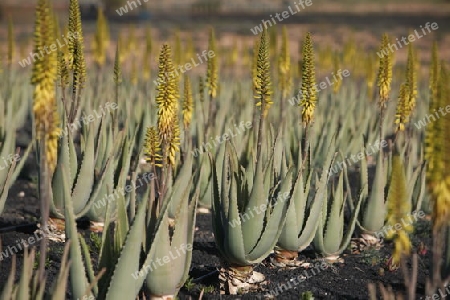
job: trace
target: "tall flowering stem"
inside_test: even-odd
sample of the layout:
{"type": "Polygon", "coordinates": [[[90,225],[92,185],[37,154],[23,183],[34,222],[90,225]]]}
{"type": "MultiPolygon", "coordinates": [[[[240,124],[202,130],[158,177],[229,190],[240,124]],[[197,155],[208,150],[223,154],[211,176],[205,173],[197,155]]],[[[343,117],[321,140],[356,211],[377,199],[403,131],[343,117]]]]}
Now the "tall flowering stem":
{"type": "Polygon", "coordinates": [[[207,62],[206,87],[208,88],[209,100],[210,100],[209,105],[209,116],[208,125],[212,119],[214,120],[217,109],[215,99],[217,95],[218,87],[218,65],[217,50],[216,43],[215,32],[213,28],[211,28],[210,31],[208,47],[208,53],[211,51],[216,54],[214,56],[209,58],[207,62]]]}
{"type": "MultiPolygon", "coordinates": [[[[39,193],[41,204],[41,225],[43,229],[47,228],[50,206],[50,188],[52,175],[56,166],[57,160],[57,145],[60,132],[55,91],[55,84],[57,76],[57,53],[53,51],[37,58],[33,66],[32,73],[31,82],[35,87],[33,95],[33,110],[35,125],[35,134],[37,142],[37,147],[40,159],[39,168],[39,193]]],[[[45,47],[54,43],[54,27],[52,14],[50,5],[48,0],[39,0],[37,4],[34,37],[34,47],[35,53],[39,53],[45,47]]],[[[39,277],[44,280],[45,266],[45,261],[47,245],[47,238],[41,240],[41,247],[39,277]]]]}
{"type": "Polygon", "coordinates": [[[301,96],[301,100],[299,104],[302,108],[301,115],[302,123],[305,129],[304,139],[303,156],[303,161],[305,161],[306,155],[308,152],[309,145],[308,140],[308,130],[311,126],[313,120],[317,99],[317,91],[315,74],[314,51],[312,39],[310,33],[308,32],[303,43],[302,48],[302,73],[301,96]]]}
{"type": "Polygon", "coordinates": [[[264,121],[268,113],[269,108],[273,103],[271,98],[272,92],[271,86],[270,69],[269,40],[266,30],[264,29],[261,34],[260,38],[257,62],[256,69],[256,78],[254,78],[255,86],[255,97],[258,101],[255,105],[261,109],[260,118],[258,131],[257,152],[257,157],[258,163],[260,163],[261,157],[262,133],[264,125],[264,121]]]}
{"type": "Polygon", "coordinates": [[[68,28],[70,33],[76,37],[69,40],[68,46],[69,68],[72,72],[72,102],[70,106],[70,112],[68,118],[68,123],[72,123],[76,117],[80,102],[82,89],[83,89],[86,78],[86,63],[84,55],[84,43],[81,19],[81,15],[78,0],[70,0],[69,7],[69,21],[68,28]]]}
{"type": "Polygon", "coordinates": [[[417,88],[417,77],[414,54],[412,44],[409,44],[408,53],[406,74],[405,75],[405,82],[401,86],[398,101],[395,123],[397,125],[396,132],[403,131],[405,130],[405,125],[409,123],[410,117],[413,111],[416,106],[417,88]]]}
{"type": "Polygon", "coordinates": [[[382,38],[382,42],[380,46],[380,50],[379,53],[381,53],[379,64],[378,78],[377,85],[379,89],[379,95],[380,117],[380,142],[383,138],[383,122],[384,112],[388,101],[391,88],[392,76],[392,68],[393,54],[389,49],[390,40],[387,34],[384,34],[382,38]]]}
{"type": "Polygon", "coordinates": [[[162,176],[161,189],[158,193],[161,200],[166,192],[166,182],[173,167],[175,166],[176,154],[179,150],[180,140],[180,133],[178,115],[178,77],[174,76],[174,68],[171,55],[171,49],[169,45],[164,44],[161,49],[159,59],[159,64],[158,81],[161,83],[157,85],[157,91],[156,102],[158,106],[158,129],[162,151],[162,176]]]}

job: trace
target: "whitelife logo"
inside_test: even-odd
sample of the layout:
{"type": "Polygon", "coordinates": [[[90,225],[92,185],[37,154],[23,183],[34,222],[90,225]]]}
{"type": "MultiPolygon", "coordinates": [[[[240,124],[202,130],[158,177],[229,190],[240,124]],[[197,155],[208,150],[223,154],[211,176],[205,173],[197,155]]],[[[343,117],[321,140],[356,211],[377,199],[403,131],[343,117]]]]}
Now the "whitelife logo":
{"type": "MultiPolygon", "coordinates": [[[[167,72],[164,74],[166,79],[167,78],[176,78],[188,71],[192,69],[194,67],[196,67],[207,61],[211,58],[215,57],[215,54],[213,50],[204,50],[201,55],[198,52],[196,55],[198,59],[198,63],[197,64],[194,58],[191,59],[192,63],[188,62],[183,65],[179,65],[173,72],[167,72]],[[205,60],[202,60],[202,56],[203,58],[205,60]],[[180,71],[180,73],[177,72],[180,71]]],[[[159,78],[156,80],[154,80],[155,85],[161,85],[159,84],[166,82],[159,78]]]]}
{"type": "Polygon", "coordinates": [[[62,34],[62,39],[64,43],[61,43],[59,39],[56,39],[56,43],[51,44],[50,46],[46,45],[42,48],[44,49],[40,48],[38,53],[30,52],[30,55],[26,58],[21,61],[19,61],[20,66],[23,68],[27,66],[31,65],[31,61],[36,62],[36,59],[42,59],[47,53],[47,55],[64,47],[69,44],[69,40],[73,39],[77,39],[78,37],[77,38],[78,33],[74,32],[75,33],[69,32],[68,31],[67,38],[63,35],[62,34]]]}
{"type": "Polygon", "coordinates": [[[306,7],[308,7],[312,5],[312,0],[301,0],[297,2],[293,2],[294,5],[296,10],[293,10],[291,6],[289,4],[288,9],[289,10],[286,10],[281,13],[276,13],[274,19],[273,15],[270,15],[271,20],[261,20],[261,24],[250,29],[253,34],[257,35],[263,31],[263,26],[267,29],[272,26],[276,25],[277,23],[275,19],[275,18],[280,22],[288,18],[292,15],[296,14],[306,7]]]}
{"type": "Polygon", "coordinates": [[[403,47],[403,45],[407,46],[410,42],[414,42],[416,39],[419,39],[431,32],[431,30],[436,30],[439,28],[437,23],[435,22],[431,23],[427,22],[424,29],[422,25],[420,26],[422,33],[425,35],[419,35],[421,34],[417,30],[414,30],[414,34],[407,35],[409,36],[407,37],[403,36],[400,40],[396,38],[397,43],[391,44],[389,42],[388,48],[390,49],[384,48],[380,50],[382,51],[377,52],[377,54],[381,59],[385,56],[389,55],[389,52],[393,53],[395,48],[395,51],[399,50],[398,49],[403,47]],[[424,30],[427,29],[427,32],[424,30]]]}

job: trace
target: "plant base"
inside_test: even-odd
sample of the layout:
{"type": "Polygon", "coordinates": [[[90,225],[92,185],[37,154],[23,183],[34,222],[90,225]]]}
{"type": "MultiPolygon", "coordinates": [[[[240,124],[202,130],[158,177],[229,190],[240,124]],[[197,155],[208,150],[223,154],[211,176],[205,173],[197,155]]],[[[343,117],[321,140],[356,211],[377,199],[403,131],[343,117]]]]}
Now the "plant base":
{"type": "Polygon", "coordinates": [[[324,260],[329,263],[331,264],[338,263],[344,263],[344,259],[338,255],[330,255],[325,257],[324,256],[324,260]]]}
{"type": "Polygon", "coordinates": [[[229,266],[220,269],[219,277],[221,294],[227,294],[234,295],[258,290],[260,285],[265,279],[264,275],[260,273],[253,270],[253,266],[229,266]]]}
{"type": "Polygon", "coordinates": [[[352,254],[357,254],[363,251],[365,251],[371,249],[379,250],[380,249],[382,245],[382,241],[374,235],[370,233],[362,233],[359,238],[353,238],[351,241],[351,246],[352,254]]]}
{"type": "Polygon", "coordinates": [[[150,295],[149,299],[152,300],[175,300],[176,298],[176,296],[172,295],[166,295],[162,296],[150,295]]]}
{"type": "Polygon", "coordinates": [[[303,261],[299,261],[298,258],[298,251],[292,251],[281,249],[277,249],[277,247],[274,251],[274,255],[270,257],[271,261],[271,262],[274,266],[283,268],[284,267],[294,267],[292,268],[300,267],[303,263],[303,261]]]}

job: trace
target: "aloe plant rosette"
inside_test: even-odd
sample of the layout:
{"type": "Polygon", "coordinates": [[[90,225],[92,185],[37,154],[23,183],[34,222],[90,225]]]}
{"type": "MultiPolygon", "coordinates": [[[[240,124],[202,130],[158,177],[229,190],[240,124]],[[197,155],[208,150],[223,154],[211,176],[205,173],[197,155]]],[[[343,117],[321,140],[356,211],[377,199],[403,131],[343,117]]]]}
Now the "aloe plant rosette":
{"type": "Polygon", "coordinates": [[[231,294],[236,294],[240,291],[250,290],[256,286],[254,284],[262,282],[265,278],[260,274],[253,271],[253,265],[260,262],[267,257],[275,246],[284,224],[286,213],[290,204],[290,194],[293,170],[289,171],[273,192],[270,188],[271,182],[273,155],[264,169],[261,163],[257,163],[253,186],[249,189],[249,181],[253,179],[248,177],[238,162],[238,155],[229,142],[225,146],[225,154],[223,160],[221,183],[219,187],[216,165],[211,157],[211,164],[213,169],[212,202],[212,213],[213,229],[217,246],[222,256],[224,263],[219,276],[222,291],[231,294]]]}

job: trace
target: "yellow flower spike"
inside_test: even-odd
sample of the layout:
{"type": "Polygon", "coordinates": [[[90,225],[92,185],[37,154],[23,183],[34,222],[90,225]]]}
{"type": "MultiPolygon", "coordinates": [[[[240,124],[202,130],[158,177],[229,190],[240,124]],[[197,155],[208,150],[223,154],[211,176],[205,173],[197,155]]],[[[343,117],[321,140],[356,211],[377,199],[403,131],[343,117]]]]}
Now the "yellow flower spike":
{"type": "Polygon", "coordinates": [[[168,140],[167,147],[168,151],[167,158],[167,162],[170,166],[175,167],[176,159],[176,153],[179,152],[180,148],[180,130],[178,120],[177,118],[174,118],[173,121],[171,134],[168,140]]]}
{"type": "Polygon", "coordinates": [[[408,86],[409,92],[409,100],[406,105],[408,116],[411,114],[416,106],[416,100],[418,92],[417,91],[417,71],[416,64],[415,51],[413,47],[411,42],[408,47],[407,69],[406,72],[406,82],[408,86]]]}
{"type": "Polygon", "coordinates": [[[381,53],[381,56],[379,60],[379,65],[378,80],[377,85],[379,88],[379,94],[380,98],[379,103],[380,107],[384,108],[386,106],[386,102],[389,100],[389,96],[391,87],[392,77],[393,54],[390,50],[389,45],[390,41],[388,35],[384,34],[382,38],[382,42],[381,44],[379,53],[381,53]]]}
{"type": "Polygon", "coordinates": [[[156,102],[158,106],[158,131],[160,136],[163,154],[162,159],[172,166],[175,165],[176,152],[179,152],[180,138],[180,133],[178,121],[178,77],[175,73],[175,69],[172,62],[170,46],[164,44],[161,49],[159,59],[159,65],[158,80],[156,102]]]}
{"type": "Polygon", "coordinates": [[[84,47],[81,41],[77,39],[75,41],[74,52],[73,57],[73,90],[78,90],[84,87],[84,85],[86,78],[86,63],[84,57],[84,47]]]}
{"type": "Polygon", "coordinates": [[[398,100],[397,109],[395,117],[396,131],[403,131],[405,130],[405,126],[409,121],[408,106],[410,94],[409,90],[409,86],[405,83],[403,83],[400,88],[400,90],[398,100]]]}
{"type": "Polygon", "coordinates": [[[160,137],[156,127],[152,126],[153,127],[148,127],[146,133],[146,137],[144,147],[144,152],[146,157],[146,161],[152,165],[153,166],[155,166],[162,167],[161,162],[162,158],[160,152],[161,154],[161,148],[160,137]]]}
{"type": "Polygon", "coordinates": [[[267,116],[268,111],[270,107],[273,103],[271,100],[272,91],[271,88],[270,67],[269,42],[268,36],[266,30],[264,29],[260,37],[259,47],[258,54],[256,78],[253,79],[256,84],[255,98],[259,100],[256,104],[256,106],[261,108],[263,117],[267,116]]]}
{"type": "Polygon", "coordinates": [[[255,91],[256,91],[257,83],[256,81],[257,77],[257,71],[258,53],[260,41],[259,39],[256,39],[253,46],[252,51],[252,66],[251,64],[252,69],[253,89],[255,91]]]}
{"type": "Polygon", "coordinates": [[[204,101],[204,89],[205,87],[204,80],[200,75],[199,80],[199,99],[200,103],[203,103],[204,101]]]}
{"type": "Polygon", "coordinates": [[[314,56],[314,52],[311,34],[308,32],[303,43],[302,48],[302,74],[301,97],[301,101],[298,106],[302,106],[302,122],[305,127],[309,125],[313,120],[314,113],[317,99],[317,91],[315,73],[314,56]]]}
{"type": "Polygon", "coordinates": [[[161,49],[159,59],[159,67],[157,91],[156,102],[158,105],[158,128],[159,132],[162,137],[162,143],[167,142],[170,136],[173,120],[177,117],[178,105],[177,97],[178,91],[177,77],[175,74],[175,70],[172,62],[170,45],[164,44],[161,49]]]}
{"type": "Polygon", "coordinates": [[[413,226],[408,220],[408,216],[411,212],[411,199],[408,199],[407,187],[404,166],[402,159],[399,155],[394,155],[392,163],[392,172],[390,186],[387,201],[387,209],[388,207],[386,226],[392,228],[387,232],[386,239],[394,239],[394,244],[395,246],[393,256],[393,263],[398,266],[402,255],[409,255],[411,247],[408,233],[413,232],[413,226]],[[400,224],[400,229],[397,228],[400,224]]]}
{"type": "Polygon", "coordinates": [[[184,98],[182,114],[183,114],[183,121],[184,127],[186,130],[189,126],[191,122],[192,117],[193,105],[192,89],[189,77],[186,74],[184,77],[184,98]]]}
{"type": "Polygon", "coordinates": [[[69,71],[68,66],[64,52],[60,49],[58,49],[57,56],[57,71],[58,85],[61,86],[68,86],[69,82],[69,71]]]}
{"type": "MultiPolygon", "coordinates": [[[[437,230],[449,224],[450,210],[450,158],[448,154],[450,150],[450,142],[448,138],[448,131],[450,128],[450,120],[446,117],[441,117],[428,125],[426,135],[429,143],[425,150],[425,154],[428,161],[428,165],[426,177],[427,181],[427,186],[432,196],[433,218],[433,228],[437,230]]],[[[431,105],[435,104],[438,107],[445,107],[450,104],[450,91],[448,83],[448,77],[444,62],[441,61],[440,72],[436,89],[436,97],[430,105],[430,114],[437,114],[431,110],[431,105]]]]}
{"type": "MultiPolygon", "coordinates": [[[[31,81],[35,88],[33,95],[34,102],[33,105],[33,112],[35,120],[35,126],[36,136],[38,140],[44,139],[46,149],[44,150],[50,174],[53,172],[57,162],[57,143],[61,130],[59,127],[59,118],[57,112],[57,108],[55,90],[55,83],[57,76],[57,53],[53,51],[42,56],[38,56],[33,66],[31,81]]],[[[36,10],[35,33],[34,31],[35,48],[36,54],[40,51],[43,45],[51,45],[54,41],[54,25],[50,6],[48,0],[39,0],[36,10]]]]}
{"type": "Polygon", "coordinates": [[[408,49],[408,53],[406,73],[406,78],[405,83],[401,84],[398,100],[397,111],[396,113],[395,124],[397,124],[396,131],[405,131],[405,125],[409,123],[410,117],[416,105],[417,89],[417,80],[416,73],[415,60],[412,45],[410,42],[408,49]]]}
{"type": "Polygon", "coordinates": [[[207,66],[206,87],[208,87],[208,93],[211,98],[215,98],[217,94],[218,86],[218,64],[217,57],[218,55],[216,46],[215,33],[213,28],[211,28],[209,37],[208,52],[212,51],[216,54],[212,57],[208,57],[207,66]]]}
{"type": "MultiPolygon", "coordinates": [[[[79,42],[82,48],[81,50],[84,50],[84,42],[82,28],[81,19],[81,15],[78,0],[70,0],[69,7],[69,14],[68,31],[66,36],[70,35],[76,38],[69,38],[68,41],[69,66],[71,70],[74,68],[74,62],[75,56],[77,49],[77,43],[79,42]]],[[[84,57],[84,51],[82,51],[83,55],[84,57]]],[[[79,60],[82,58],[80,56],[79,60]]]]}

